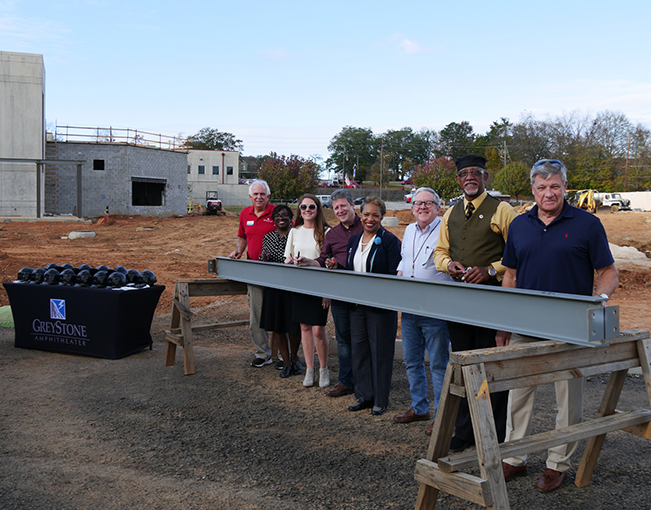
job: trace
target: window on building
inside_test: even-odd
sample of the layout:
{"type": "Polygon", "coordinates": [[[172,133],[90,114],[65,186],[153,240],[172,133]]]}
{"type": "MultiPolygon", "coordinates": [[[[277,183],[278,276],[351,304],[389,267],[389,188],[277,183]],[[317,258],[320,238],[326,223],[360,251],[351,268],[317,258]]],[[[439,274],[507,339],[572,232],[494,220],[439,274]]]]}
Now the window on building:
{"type": "Polygon", "coordinates": [[[191,166],[189,165],[187,165],[187,174],[191,174],[191,166]]]}
{"type": "Polygon", "coordinates": [[[233,175],[233,167],[231,166],[227,166],[227,175],[233,175]]]}
{"type": "Polygon", "coordinates": [[[93,170],[101,170],[101,171],[105,170],[105,160],[103,159],[94,159],[93,162],[93,170]]]}
{"type": "Polygon", "coordinates": [[[132,206],[160,206],[164,205],[164,198],[165,194],[166,180],[162,179],[141,177],[132,177],[132,206]]]}
{"type": "Polygon", "coordinates": [[[205,173],[205,166],[203,165],[199,165],[198,168],[198,174],[200,175],[204,175],[205,173]]]}
{"type": "Polygon", "coordinates": [[[213,166],[212,169],[212,174],[215,175],[219,175],[219,166],[213,166]]]}

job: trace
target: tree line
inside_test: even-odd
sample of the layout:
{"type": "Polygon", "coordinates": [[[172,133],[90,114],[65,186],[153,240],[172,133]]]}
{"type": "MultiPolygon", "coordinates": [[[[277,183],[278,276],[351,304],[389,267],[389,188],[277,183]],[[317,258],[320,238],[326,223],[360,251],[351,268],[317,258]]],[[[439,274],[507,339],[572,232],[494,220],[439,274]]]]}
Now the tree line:
{"type": "MultiPolygon", "coordinates": [[[[574,189],[595,189],[605,192],[651,189],[651,131],[643,124],[634,124],[621,112],[605,111],[592,115],[577,111],[542,120],[529,113],[525,114],[515,123],[505,117],[493,122],[485,133],[477,133],[468,121],[452,122],[439,131],[426,129],[415,131],[409,127],[376,134],[369,128],[346,126],[330,140],[328,147],[330,155],[324,165],[327,170],[340,171],[359,181],[384,182],[410,177],[416,185],[427,185],[438,191],[443,198],[450,198],[459,194],[454,163],[457,157],[470,153],[485,156],[490,177],[489,186],[511,195],[530,194],[529,169],[538,159],[549,158],[562,160],[568,169],[568,187],[574,189]]],[[[284,173],[286,179],[294,182],[282,187],[289,193],[298,193],[295,183],[303,185],[316,185],[321,164],[298,156],[284,157],[273,154],[258,157],[262,175],[269,177],[278,172],[284,173]],[[297,169],[310,173],[311,178],[303,177],[297,169]]],[[[188,139],[188,146],[196,148],[213,148],[221,150],[242,150],[242,142],[229,133],[222,133],[221,140],[228,144],[206,146],[204,135],[211,134],[208,127],[188,139]]],[[[212,133],[211,142],[221,138],[212,133]]]]}

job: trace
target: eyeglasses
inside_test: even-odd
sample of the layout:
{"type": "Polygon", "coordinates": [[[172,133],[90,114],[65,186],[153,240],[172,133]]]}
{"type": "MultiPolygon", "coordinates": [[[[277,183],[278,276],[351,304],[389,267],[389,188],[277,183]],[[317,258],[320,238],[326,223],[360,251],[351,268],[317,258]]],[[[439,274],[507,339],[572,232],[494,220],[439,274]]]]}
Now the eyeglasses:
{"type": "Polygon", "coordinates": [[[555,159],[543,159],[536,162],[533,166],[533,168],[537,168],[542,166],[546,164],[550,164],[559,168],[563,168],[564,164],[560,161],[555,159]]]}
{"type": "Polygon", "coordinates": [[[301,203],[300,208],[303,212],[304,211],[308,209],[311,211],[313,211],[317,209],[317,208],[316,204],[312,203],[308,205],[309,204],[302,204],[301,203]]]}
{"type": "Polygon", "coordinates": [[[479,177],[484,174],[484,170],[476,169],[472,169],[474,170],[463,170],[459,172],[457,174],[459,178],[463,179],[471,175],[475,177],[479,177]]]}
{"type": "Polygon", "coordinates": [[[429,208],[430,207],[434,206],[432,205],[437,205],[435,201],[431,200],[427,200],[429,201],[413,201],[412,204],[413,206],[418,207],[419,207],[423,205],[429,208]]]}

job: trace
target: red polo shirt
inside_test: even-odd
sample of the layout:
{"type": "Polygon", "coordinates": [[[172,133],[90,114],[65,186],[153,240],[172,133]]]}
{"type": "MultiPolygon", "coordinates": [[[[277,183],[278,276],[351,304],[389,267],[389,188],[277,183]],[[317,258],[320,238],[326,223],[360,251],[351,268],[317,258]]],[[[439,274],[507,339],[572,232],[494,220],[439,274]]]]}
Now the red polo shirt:
{"type": "Polygon", "coordinates": [[[272,218],[272,213],[275,207],[271,204],[268,204],[264,212],[259,217],[255,214],[253,206],[246,207],[240,214],[239,223],[238,237],[245,238],[247,242],[247,259],[259,260],[262,250],[263,239],[266,234],[277,229],[272,218]]]}

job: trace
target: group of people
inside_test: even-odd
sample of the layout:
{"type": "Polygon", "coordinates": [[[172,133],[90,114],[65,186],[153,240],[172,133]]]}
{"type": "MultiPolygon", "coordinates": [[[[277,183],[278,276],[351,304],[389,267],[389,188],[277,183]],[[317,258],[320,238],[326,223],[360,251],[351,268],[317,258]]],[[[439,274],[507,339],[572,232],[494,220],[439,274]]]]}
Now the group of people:
{"type": "MultiPolygon", "coordinates": [[[[237,249],[230,256],[239,259],[247,248],[249,259],[389,275],[433,281],[456,281],[474,285],[490,285],[551,292],[601,296],[605,304],[618,285],[618,275],[603,226],[594,215],[569,205],[563,196],[567,187],[567,171],[561,160],[543,159],[534,164],[529,175],[536,206],[519,216],[511,206],[488,195],[485,188],[488,177],[485,158],[470,154],[456,160],[457,181],[464,197],[440,218],[440,198],[432,188],[418,188],[412,198],[412,211],[415,221],[406,228],[402,241],[380,225],[387,208],[380,198],[368,196],[361,207],[361,219],[355,212],[353,200],[347,189],[336,190],[331,196],[332,209],[340,224],[330,229],[317,196],[307,194],[299,200],[298,215],[291,229],[292,211],[288,206],[269,206],[270,187],[263,181],[255,181],[249,189],[253,205],[241,212],[237,249]]],[[[327,367],[328,343],[324,332],[329,308],[333,314],[339,363],[338,383],[324,392],[331,398],[354,394],[356,400],[347,408],[353,412],[371,408],[371,415],[384,415],[388,405],[398,320],[397,312],[369,306],[249,286],[251,333],[257,352],[252,365],[258,367],[273,363],[266,331],[273,331],[283,358],[282,377],[303,373],[298,357],[299,331],[306,364],[304,386],[314,385],[314,350],[319,357],[319,386],[330,387],[330,375],[327,367]]],[[[540,340],[502,331],[404,313],[401,321],[403,354],[412,402],[408,410],[393,417],[397,424],[430,420],[438,405],[450,352],[493,347],[540,340]],[[425,352],[428,358],[433,390],[433,408],[428,396],[425,352]]],[[[529,435],[536,387],[491,394],[491,403],[499,442],[515,440],[529,435]]],[[[557,429],[582,421],[584,379],[556,382],[557,408],[557,429]]],[[[546,470],[535,486],[544,491],[555,490],[564,483],[577,442],[549,449],[546,470]]],[[[460,406],[449,451],[462,451],[476,442],[466,400],[460,406]]],[[[526,455],[502,460],[505,480],[526,474],[526,455]]],[[[431,435],[433,423],[424,430],[431,435]]]]}

